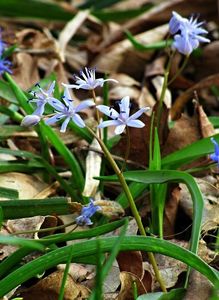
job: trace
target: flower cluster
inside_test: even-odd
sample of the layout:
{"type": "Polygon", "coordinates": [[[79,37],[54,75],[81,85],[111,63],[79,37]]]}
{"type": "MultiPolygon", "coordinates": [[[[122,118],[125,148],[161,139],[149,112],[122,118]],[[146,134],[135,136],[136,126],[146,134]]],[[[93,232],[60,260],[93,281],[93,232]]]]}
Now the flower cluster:
{"type": "Polygon", "coordinates": [[[80,216],[79,215],[76,219],[76,223],[79,225],[91,225],[93,224],[90,218],[96,213],[96,212],[101,210],[101,207],[97,205],[94,204],[94,201],[91,197],[90,199],[90,204],[89,202],[88,206],[85,206],[82,208],[80,216]]]}
{"type": "Polygon", "coordinates": [[[198,22],[198,20],[192,17],[188,19],[181,17],[178,13],[174,12],[172,12],[172,17],[169,23],[169,27],[170,33],[175,36],[174,37],[173,48],[178,50],[181,53],[188,56],[192,53],[192,51],[198,47],[200,42],[210,43],[210,40],[202,36],[203,34],[207,34],[207,30],[206,30],[200,26],[202,26],[204,22],[198,22]]]}
{"type": "Polygon", "coordinates": [[[0,32],[0,75],[1,75],[5,72],[7,72],[11,74],[12,73],[11,68],[10,70],[12,64],[9,60],[4,57],[4,51],[6,50],[7,46],[7,44],[2,40],[1,31],[0,32]]]}
{"type": "MultiPolygon", "coordinates": [[[[109,81],[118,82],[113,79],[104,79],[102,78],[96,79],[95,70],[91,69],[85,68],[85,72],[80,73],[84,79],[80,79],[80,77],[76,76],[76,85],[61,84],[65,87],[64,94],[61,101],[57,99],[53,96],[55,85],[55,81],[49,86],[48,90],[43,90],[37,83],[38,92],[34,91],[30,92],[32,97],[28,100],[31,102],[36,103],[36,109],[31,115],[27,115],[20,124],[27,127],[37,125],[43,116],[45,107],[48,103],[54,110],[54,114],[45,121],[46,125],[51,125],[63,119],[60,132],[65,132],[68,125],[71,119],[77,126],[82,128],[85,127],[85,123],[78,113],[85,109],[94,106],[95,104],[93,100],[87,100],[83,101],[77,106],[73,106],[73,100],[70,96],[69,89],[73,87],[88,90],[94,89],[99,86],[102,87],[105,81],[109,81]]],[[[113,108],[103,105],[97,105],[98,110],[112,119],[108,121],[104,121],[98,125],[99,128],[103,128],[109,126],[116,126],[115,134],[122,134],[126,126],[141,128],[146,125],[141,121],[136,119],[150,108],[142,108],[132,115],[130,117],[130,100],[128,96],[125,96],[119,103],[120,112],[118,112],[113,108]]]]}

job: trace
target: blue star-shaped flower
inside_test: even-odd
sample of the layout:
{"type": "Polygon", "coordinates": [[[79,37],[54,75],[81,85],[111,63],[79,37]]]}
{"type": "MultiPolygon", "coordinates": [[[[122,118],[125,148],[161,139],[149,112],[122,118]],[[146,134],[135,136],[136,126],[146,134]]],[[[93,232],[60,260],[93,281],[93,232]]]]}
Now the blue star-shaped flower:
{"type": "Polygon", "coordinates": [[[97,109],[106,115],[113,119],[113,120],[104,121],[98,125],[98,128],[102,128],[110,126],[116,126],[115,133],[116,135],[120,134],[124,131],[126,126],[141,128],[145,126],[145,124],[141,121],[136,119],[142,115],[142,114],[150,109],[149,107],[143,108],[142,108],[132,115],[130,117],[130,100],[129,96],[125,96],[120,102],[119,105],[120,111],[119,113],[114,109],[110,107],[103,105],[99,105],[98,104],[97,109]]]}
{"type": "Polygon", "coordinates": [[[79,225],[91,225],[93,224],[90,218],[97,212],[95,211],[100,211],[101,209],[101,207],[94,204],[94,201],[91,197],[90,199],[90,203],[82,208],[80,216],[79,215],[76,219],[76,223],[79,225]]]}
{"type": "Polygon", "coordinates": [[[192,17],[188,19],[181,17],[178,13],[174,12],[172,12],[172,17],[170,20],[169,25],[169,29],[171,34],[175,35],[174,37],[173,48],[178,50],[181,53],[185,55],[190,55],[192,51],[198,47],[200,42],[210,43],[209,42],[211,41],[201,35],[206,34],[209,32],[200,26],[205,22],[198,22],[198,20],[192,17]]]}
{"type": "Polygon", "coordinates": [[[82,128],[86,126],[83,120],[78,113],[83,110],[87,108],[95,105],[95,103],[91,100],[86,100],[81,102],[78,106],[74,107],[73,105],[73,101],[70,97],[70,96],[69,92],[67,88],[65,88],[64,95],[63,97],[64,103],[56,99],[49,100],[49,103],[56,111],[55,115],[46,120],[46,124],[49,125],[53,124],[60,120],[65,118],[64,122],[62,124],[60,132],[65,132],[68,124],[71,120],[76,123],[76,125],[82,128]]]}
{"type": "Polygon", "coordinates": [[[89,90],[93,90],[99,86],[102,87],[105,81],[111,81],[117,83],[117,80],[111,79],[106,79],[102,78],[96,79],[95,71],[97,71],[94,69],[85,67],[85,72],[81,71],[80,74],[81,77],[74,75],[74,78],[76,82],[76,84],[71,85],[62,83],[64,87],[71,88],[82,89],[89,90]]]}

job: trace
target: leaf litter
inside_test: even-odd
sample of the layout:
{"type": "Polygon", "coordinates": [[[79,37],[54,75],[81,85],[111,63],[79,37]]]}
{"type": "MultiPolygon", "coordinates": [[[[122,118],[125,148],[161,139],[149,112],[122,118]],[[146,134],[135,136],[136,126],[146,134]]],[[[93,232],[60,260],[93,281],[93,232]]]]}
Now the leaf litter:
{"type": "MultiPolygon", "coordinates": [[[[134,111],[145,106],[152,107],[150,115],[144,114],[141,119],[146,125],[151,123],[152,111],[157,111],[157,102],[161,93],[167,53],[162,56],[161,51],[138,52],[124,34],[125,29],[131,31],[138,42],[147,45],[164,40],[168,33],[168,22],[172,11],[176,10],[185,17],[194,12],[200,12],[203,19],[214,21],[217,17],[215,3],[211,0],[206,7],[203,0],[192,3],[185,0],[160,2],[152,1],[154,7],[135,18],[122,22],[103,22],[91,15],[89,10],[78,11],[75,17],[67,23],[34,21],[33,25],[23,19],[16,23],[7,20],[2,23],[2,28],[8,27],[14,34],[18,47],[12,56],[13,68],[13,78],[26,92],[45,77],[55,74],[60,91],[62,82],[73,82],[73,75],[85,66],[97,67],[98,74],[108,73],[110,78],[114,78],[120,82],[117,86],[110,85],[109,102],[116,108],[116,101],[129,94],[134,104],[134,111]]],[[[208,118],[208,114],[218,113],[218,95],[212,94],[212,86],[218,86],[217,59],[218,42],[214,41],[203,48],[203,55],[201,60],[194,56],[183,72],[168,88],[164,99],[165,105],[159,130],[159,138],[163,157],[192,143],[215,133],[214,128],[208,118]],[[195,91],[199,99],[192,103],[195,91]],[[169,127],[169,120],[174,121],[173,128],[169,127]]],[[[118,253],[117,261],[105,283],[105,299],[133,300],[133,282],[137,285],[138,296],[158,290],[153,271],[148,266],[147,258],[139,251],[118,253]]],[[[68,131],[61,139],[77,157],[86,172],[85,184],[83,193],[85,197],[94,197],[102,208],[103,216],[113,221],[131,213],[113,200],[120,189],[116,186],[106,184],[102,189],[107,196],[97,194],[100,182],[92,177],[99,177],[102,160],[101,148],[93,142],[85,155],[81,149],[85,142],[76,134],[68,131]],[[92,147],[98,150],[93,152],[92,147]]],[[[209,264],[217,257],[217,253],[210,245],[209,238],[218,228],[218,179],[210,169],[197,174],[196,180],[204,197],[204,214],[202,224],[202,239],[199,248],[199,255],[209,264]]],[[[187,215],[191,224],[193,215],[191,198],[184,184],[171,186],[166,200],[164,224],[164,237],[188,249],[188,237],[182,233],[188,229],[185,224],[180,235],[177,231],[180,214],[187,215]]],[[[41,174],[30,175],[18,172],[0,173],[0,186],[18,190],[20,199],[45,198],[55,194],[63,196],[63,191],[54,179],[49,182],[43,179],[41,174]]],[[[59,265],[56,271],[51,270],[33,283],[28,282],[26,286],[19,287],[15,294],[21,295],[25,299],[58,299],[59,292],[63,276],[63,266],[59,265]]],[[[86,265],[72,263],[70,268],[66,283],[64,299],[86,299],[95,285],[95,270],[86,265]]],[[[59,220],[58,216],[37,217],[5,222],[1,234],[9,234],[17,231],[36,230],[53,227],[68,223],[72,218],[67,217],[59,220]]],[[[130,133],[132,145],[129,158],[135,165],[148,168],[149,156],[150,125],[139,131],[132,127],[130,133]]],[[[186,264],[157,254],[158,265],[168,288],[177,287],[186,269],[186,264]]],[[[194,271],[191,276],[188,290],[185,299],[193,299],[203,291],[201,300],[210,296],[210,284],[194,271]]],[[[26,150],[36,153],[40,152],[40,144],[36,137],[16,135],[14,132],[10,137],[18,150],[26,150]]],[[[115,4],[110,8],[116,10],[140,8],[149,1],[136,2],[130,0],[115,4]]],[[[121,140],[113,147],[113,154],[123,158],[127,144],[126,137],[122,136],[121,140]]],[[[49,145],[53,158],[54,165],[58,166],[60,174],[68,170],[57,152],[49,145]]],[[[182,64],[181,56],[177,56],[169,74],[173,77],[182,64]]],[[[5,258],[15,250],[4,245],[1,249],[1,259],[5,258]]],[[[78,91],[73,95],[79,103],[89,97],[84,92],[78,91]]],[[[130,230],[133,220],[130,220],[127,234],[137,235],[136,223],[130,230]]],[[[87,121],[92,122],[95,117],[94,112],[89,112],[87,121]]],[[[205,166],[208,156],[196,162],[205,166]]],[[[102,99],[102,92],[97,90],[98,99],[102,99]]],[[[0,147],[7,145],[4,136],[0,147]]],[[[184,168],[192,168],[197,165],[193,163],[184,168]]],[[[118,235],[120,232],[112,232],[111,235],[118,235]]],[[[148,217],[143,209],[144,219],[148,217]]],[[[78,232],[82,229],[76,228],[73,232],[78,232]]],[[[66,232],[71,231],[73,227],[67,228],[66,232]]],[[[48,231],[48,236],[56,231],[48,231]]],[[[33,233],[24,237],[34,237],[33,233]]],[[[10,159],[1,156],[1,160],[10,159]]],[[[80,5],[86,1],[78,1],[80,5]]],[[[8,124],[14,124],[10,120],[8,124]]],[[[19,160],[13,156],[13,160],[19,160]]]]}

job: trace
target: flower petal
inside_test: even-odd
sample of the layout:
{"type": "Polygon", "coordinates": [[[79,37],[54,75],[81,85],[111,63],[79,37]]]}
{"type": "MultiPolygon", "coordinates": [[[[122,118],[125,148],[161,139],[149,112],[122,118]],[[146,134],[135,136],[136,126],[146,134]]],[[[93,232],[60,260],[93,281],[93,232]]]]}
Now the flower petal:
{"type": "Polygon", "coordinates": [[[66,130],[68,124],[71,118],[69,117],[67,117],[64,121],[61,126],[60,132],[63,132],[63,134],[66,130]]]}
{"type": "Polygon", "coordinates": [[[73,117],[72,118],[72,119],[76,124],[78,126],[81,128],[84,128],[86,126],[83,120],[80,116],[79,114],[75,113],[73,117]]]}
{"type": "Polygon", "coordinates": [[[115,130],[115,134],[118,135],[122,133],[123,133],[124,130],[126,126],[124,123],[123,125],[121,125],[117,126],[115,130]]]}
{"type": "Polygon", "coordinates": [[[94,106],[95,106],[95,104],[93,100],[86,100],[82,101],[75,109],[75,112],[78,112],[89,107],[94,106]]]}
{"type": "Polygon", "coordinates": [[[117,126],[121,124],[121,122],[117,120],[107,120],[109,121],[104,121],[99,124],[98,127],[99,128],[104,128],[110,126],[117,126]]]}
{"type": "Polygon", "coordinates": [[[130,98],[129,96],[125,96],[125,98],[124,96],[120,102],[119,107],[120,105],[120,114],[124,115],[123,118],[125,119],[129,117],[130,109],[130,98]]]}
{"type": "Polygon", "coordinates": [[[47,91],[48,96],[51,96],[52,92],[53,93],[55,85],[55,79],[51,84],[48,90],[47,91]]]}
{"type": "Polygon", "coordinates": [[[140,128],[144,127],[145,125],[142,121],[138,120],[128,120],[127,122],[127,126],[133,127],[140,128]]]}
{"type": "Polygon", "coordinates": [[[151,109],[148,107],[144,107],[146,108],[142,108],[140,109],[128,118],[128,122],[130,120],[134,120],[141,116],[143,113],[151,109]]]}
{"type": "Polygon", "coordinates": [[[219,145],[213,137],[212,136],[211,141],[214,145],[215,149],[215,155],[219,157],[219,145]]]}
{"type": "Polygon", "coordinates": [[[32,113],[35,115],[42,116],[44,112],[46,102],[40,101],[38,101],[37,104],[37,109],[32,113]]]}
{"type": "Polygon", "coordinates": [[[66,117],[64,114],[63,114],[60,113],[56,114],[45,121],[46,124],[49,125],[53,124],[59,121],[63,118],[66,117]]]}
{"type": "Polygon", "coordinates": [[[115,119],[119,117],[119,113],[114,109],[110,107],[103,105],[97,105],[96,108],[101,112],[109,117],[113,119],[115,119]]]}
{"type": "Polygon", "coordinates": [[[59,100],[55,98],[53,98],[47,102],[55,109],[61,112],[64,112],[66,108],[66,106],[59,100]]]}

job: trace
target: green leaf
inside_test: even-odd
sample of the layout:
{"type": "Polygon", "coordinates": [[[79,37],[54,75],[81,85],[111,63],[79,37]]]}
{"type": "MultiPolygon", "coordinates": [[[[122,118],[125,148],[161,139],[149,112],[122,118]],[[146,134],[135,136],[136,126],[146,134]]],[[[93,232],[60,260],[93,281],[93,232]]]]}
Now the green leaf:
{"type": "MultiPolygon", "coordinates": [[[[43,143],[44,145],[44,140],[46,136],[57,151],[63,158],[68,165],[72,173],[73,182],[75,187],[80,191],[83,191],[84,183],[84,179],[82,171],[78,162],[71,151],[68,148],[53,130],[52,128],[51,128],[41,121],[36,130],[41,138],[42,145],[43,143]]],[[[31,114],[33,111],[32,107],[28,104],[26,95],[24,93],[17,85],[13,80],[9,74],[5,75],[11,86],[19,102],[21,107],[24,109],[27,114],[31,114]]]]}
{"type": "Polygon", "coordinates": [[[214,128],[219,128],[219,117],[214,116],[210,116],[212,117],[209,117],[209,121],[213,124],[214,128]]]}
{"type": "MultiPolygon", "coordinates": [[[[184,164],[190,163],[192,161],[206,155],[214,152],[214,146],[209,137],[204,139],[200,140],[182,149],[170,154],[162,159],[162,167],[165,168],[170,168],[170,167],[175,169],[178,168],[184,164]]],[[[214,135],[215,140],[219,143],[219,134],[215,134],[217,135],[214,135]]]]}
{"type": "Polygon", "coordinates": [[[65,21],[71,20],[70,19],[75,15],[68,10],[65,10],[62,6],[57,3],[37,0],[1,0],[0,3],[0,15],[4,17],[26,18],[30,19],[35,18],[50,20],[65,21]]]}
{"type": "Polygon", "coordinates": [[[21,246],[30,248],[34,250],[40,250],[40,251],[44,250],[44,246],[38,242],[32,240],[28,240],[23,238],[20,238],[12,236],[0,235],[0,243],[3,244],[18,246],[21,246]]]}
{"type": "MultiPolygon", "coordinates": [[[[19,197],[18,191],[17,190],[4,187],[0,187],[0,197],[3,198],[14,199],[19,197]]],[[[0,204],[1,206],[1,201],[0,204]]]]}
{"type": "MultiPolygon", "coordinates": [[[[17,269],[1,280],[0,285],[0,298],[16,287],[27,280],[40,273],[61,263],[65,263],[68,259],[69,255],[69,251],[71,247],[73,248],[72,255],[72,262],[78,262],[82,257],[83,260],[96,253],[96,240],[91,240],[79,243],[54,250],[40,257],[39,257],[17,269]]],[[[193,253],[187,250],[167,241],[149,237],[135,236],[125,236],[120,245],[120,251],[128,251],[135,250],[159,253],[172,257],[185,263],[198,271],[208,278],[213,284],[217,283],[219,279],[218,271],[217,273],[201,259],[193,253]]],[[[112,249],[118,237],[99,238],[102,253],[103,252],[111,252],[112,249]]]]}
{"type": "Polygon", "coordinates": [[[92,14],[99,19],[104,22],[114,21],[119,22],[126,20],[128,20],[140,15],[147,11],[153,7],[153,4],[150,3],[141,8],[125,10],[96,10],[92,11],[92,14]]]}
{"type": "MultiPolygon", "coordinates": [[[[5,219],[17,219],[21,218],[32,217],[38,215],[44,216],[49,215],[62,215],[71,214],[72,212],[71,207],[67,198],[61,197],[53,197],[55,198],[41,199],[16,200],[2,201],[1,200],[0,205],[3,211],[4,220],[5,219]]],[[[1,193],[1,188],[0,191],[1,193]]]]}
{"type": "MultiPolygon", "coordinates": [[[[137,182],[141,183],[150,184],[157,183],[178,182],[182,182],[186,184],[188,188],[192,198],[193,204],[193,220],[191,240],[190,249],[192,252],[197,253],[197,251],[201,226],[202,217],[204,202],[202,194],[199,189],[199,188],[194,179],[191,175],[185,172],[180,171],[166,170],[159,171],[132,171],[124,172],[124,176],[127,181],[137,182]]],[[[118,181],[117,176],[108,176],[98,177],[97,179],[101,180],[110,181],[118,181]]]]}
{"type": "Polygon", "coordinates": [[[152,44],[144,45],[138,42],[134,37],[129,31],[125,31],[127,37],[132,44],[136,50],[141,51],[151,51],[156,50],[163,49],[172,45],[173,40],[165,40],[157,42],[152,44]]]}
{"type": "MultiPolygon", "coordinates": [[[[44,238],[40,240],[40,241],[43,245],[48,246],[51,244],[61,243],[78,239],[92,238],[93,237],[102,235],[117,229],[118,228],[124,225],[126,221],[126,219],[121,220],[117,221],[97,227],[89,229],[89,230],[74,232],[55,234],[51,236],[47,236],[44,238]]],[[[10,272],[13,267],[20,262],[21,259],[30,253],[31,253],[31,249],[24,247],[22,247],[22,248],[16,251],[0,263],[0,278],[2,278],[9,272],[10,272]]]]}
{"type": "Polygon", "coordinates": [[[166,293],[160,292],[153,293],[149,293],[144,295],[139,296],[137,299],[138,300],[177,300],[182,300],[185,294],[186,290],[184,288],[180,288],[178,289],[174,289],[166,293]]]}

